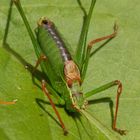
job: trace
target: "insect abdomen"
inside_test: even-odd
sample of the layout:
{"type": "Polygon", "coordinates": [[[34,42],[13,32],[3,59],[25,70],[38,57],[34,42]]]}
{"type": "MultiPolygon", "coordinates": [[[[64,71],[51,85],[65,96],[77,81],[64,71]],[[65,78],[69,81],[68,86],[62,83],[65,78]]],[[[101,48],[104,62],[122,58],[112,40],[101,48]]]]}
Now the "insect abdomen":
{"type": "Polygon", "coordinates": [[[59,48],[61,56],[62,56],[63,61],[66,61],[71,60],[71,56],[66,47],[63,41],[58,33],[58,31],[56,30],[54,25],[50,25],[51,23],[53,22],[47,24],[49,24],[49,25],[45,24],[44,25],[45,29],[49,32],[49,34],[53,39],[55,42],[57,47],[59,48]]]}
{"type": "Polygon", "coordinates": [[[60,35],[56,29],[55,25],[49,20],[45,19],[43,19],[39,22],[41,22],[41,26],[46,30],[47,35],[49,35],[49,38],[50,36],[52,42],[54,42],[56,46],[55,47],[59,49],[59,52],[61,56],[63,61],[65,62],[66,61],[71,60],[71,56],[67,49],[65,44],[61,37],[60,36],[60,35]]]}
{"type": "Polygon", "coordinates": [[[42,26],[40,26],[38,27],[38,31],[37,35],[38,39],[41,49],[45,56],[46,54],[48,63],[50,63],[52,69],[55,74],[59,76],[61,74],[62,74],[63,69],[64,65],[64,63],[61,55],[60,52],[59,48],[56,46],[56,42],[54,40],[50,35],[48,31],[42,26]]]}

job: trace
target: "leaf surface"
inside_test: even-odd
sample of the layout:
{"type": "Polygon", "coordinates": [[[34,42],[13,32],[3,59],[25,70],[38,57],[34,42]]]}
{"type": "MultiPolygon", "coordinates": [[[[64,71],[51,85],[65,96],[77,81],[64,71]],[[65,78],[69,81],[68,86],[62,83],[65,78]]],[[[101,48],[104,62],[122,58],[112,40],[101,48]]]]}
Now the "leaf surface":
{"type": "MultiPolygon", "coordinates": [[[[34,52],[33,47],[22,20],[14,5],[7,44],[13,50],[9,52],[1,46],[4,33],[8,10],[9,2],[4,0],[1,0],[0,5],[0,87],[0,99],[6,101],[10,101],[18,98],[18,102],[14,105],[0,105],[0,139],[3,140],[40,140],[44,139],[55,140],[66,140],[113,140],[117,139],[128,140],[139,140],[140,122],[139,115],[140,101],[140,67],[139,63],[140,57],[139,41],[140,33],[138,30],[140,26],[140,13],[139,15],[140,4],[139,0],[132,1],[128,0],[119,1],[115,0],[110,1],[106,0],[99,1],[97,0],[91,22],[88,36],[88,40],[106,35],[112,32],[115,20],[119,26],[118,36],[94,54],[90,61],[83,87],[83,91],[86,92],[92,89],[100,86],[110,81],[118,79],[122,81],[123,85],[123,91],[120,102],[117,125],[120,128],[129,130],[126,136],[120,136],[111,130],[111,119],[109,103],[101,98],[110,97],[114,103],[114,110],[115,106],[116,89],[115,87],[100,93],[90,98],[91,100],[100,99],[99,102],[92,102],[93,104],[89,105],[88,109],[94,118],[91,123],[83,116],[74,116],[68,115],[62,106],[57,108],[69,132],[68,136],[64,136],[61,128],[54,112],[46,97],[40,88],[33,84],[31,73],[24,68],[25,61],[32,65],[34,65],[37,59],[34,52]]],[[[25,12],[33,30],[35,29],[37,20],[42,16],[46,16],[54,22],[61,33],[72,47],[75,50],[81,30],[83,13],[78,5],[77,1],[69,0],[68,1],[62,0],[53,0],[55,1],[47,0],[21,0],[25,12]]],[[[83,5],[86,11],[90,5],[90,1],[82,0],[83,5]]],[[[100,43],[94,46],[94,51],[100,44],[100,43]]],[[[40,81],[36,81],[40,86],[40,81]]]]}

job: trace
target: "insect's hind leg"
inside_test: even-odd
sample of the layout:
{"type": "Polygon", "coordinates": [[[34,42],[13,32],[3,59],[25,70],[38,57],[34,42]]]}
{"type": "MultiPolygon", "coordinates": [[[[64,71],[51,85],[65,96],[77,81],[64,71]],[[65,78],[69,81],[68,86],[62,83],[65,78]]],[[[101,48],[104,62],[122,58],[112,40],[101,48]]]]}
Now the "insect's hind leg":
{"type": "MultiPolygon", "coordinates": [[[[7,23],[6,24],[4,36],[3,41],[3,46],[4,48],[7,40],[7,39],[9,28],[11,16],[12,13],[13,1],[11,0],[10,3],[8,14],[7,19],[7,23]]],[[[0,104],[7,105],[11,105],[16,103],[17,101],[17,99],[16,99],[12,101],[0,101],[0,104]]]]}
{"type": "Polygon", "coordinates": [[[117,118],[118,111],[119,103],[120,96],[122,92],[122,83],[118,80],[114,80],[116,81],[113,81],[102,86],[98,88],[88,92],[84,94],[84,97],[87,98],[93,95],[105,90],[110,88],[116,85],[118,86],[117,91],[116,102],[116,106],[114,115],[112,129],[122,135],[125,135],[126,134],[126,130],[122,130],[117,128],[116,126],[117,118]]]}
{"type": "Polygon", "coordinates": [[[59,113],[56,108],[55,105],[52,100],[46,87],[46,83],[43,79],[42,81],[42,90],[43,90],[45,94],[48,98],[53,109],[54,109],[56,116],[57,114],[57,118],[58,118],[62,128],[64,132],[64,135],[67,135],[68,131],[67,131],[63,122],[59,114],[59,113]]]}
{"type": "Polygon", "coordinates": [[[8,12],[7,21],[6,25],[5,30],[3,41],[3,46],[5,46],[8,34],[9,30],[10,23],[12,11],[13,3],[13,1],[11,0],[10,3],[9,9],[8,12]]]}
{"type": "Polygon", "coordinates": [[[39,48],[40,48],[40,47],[37,40],[36,39],[30,25],[29,24],[28,20],[27,19],[21,4],[20,1],[21,0],[12,0],[12,1],[15,5],[17,9],[20,14],[23,21],[27,30],[31,40],[35,50],[37,57],[40,57],[41,52],[39,48]]]}
{"type": "Polygon", "coordinates": [[[91,50],[93,46],[93,45],[97,43],[105,40],[114,38],[117,34],[118,28],[118,26],[115,22],[114,27],[114,32],[113,33],[106,36],[95,39],[90,41],[87,46],[86,56],[84,62],[82,69],[82,80],[84,80],[86,73],[88,65],[89,59],[91,55],[91,50]]]}

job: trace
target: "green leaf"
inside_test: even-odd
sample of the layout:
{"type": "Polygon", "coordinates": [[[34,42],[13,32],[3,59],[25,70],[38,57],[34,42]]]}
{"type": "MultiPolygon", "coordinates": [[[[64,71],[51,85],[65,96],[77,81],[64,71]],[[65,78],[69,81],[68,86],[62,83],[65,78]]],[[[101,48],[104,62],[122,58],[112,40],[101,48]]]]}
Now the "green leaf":
{"type": "MultiPolygon", "coordinates": [[[[45,139],[54,140],[64,139],[71,140],[113,140],[117,139],[128,140],[138,140],[140,136],[139,132],[140,128],[139,110],[140,106],[139,99],[140,101],[140,85],[139,87],[140,79],[140,67],[139,62],[140,51],[139,47],[140,43],[139,39],[140,35],[138,31],[140,24],[139,20],[140,16],[139,12],[140,6],[139,0],[132,1],[128,0],[119,1],[115,0],[110,1],[106,0],[98,1],[95,6],[93,17],[90,26],[88,38],[89,41],[94,38],[100,37],[110,33],[113,31],[113,25],[116,20],[119,26],[118,36],[94,54],[90,61],[87,73],[83,86],[83,91],[86,92],[92,89],[100,86],[110,81],[118,79],[122,81],[123,85],[123,92],[120,101],[117,124],[117,127],[128,130],[127,136],[119,136],[118,134],[111,130],[111,119],[109,103],[102,100],[96,104],[96,102],[88,106],[88,110],[92,115],[94,117],[92,121],[88,121],[84,116],[74,116],[68,115],[62,106],[57,108],[69,132],[68,136],[64,136],[56,116],[51,106],[48,101],[47,97],[43,94],[42,90],[33,83],[31,73],[25,69],[24,64],[28,63],[34,65],[37,59],[34,52],[33,47],[22,20],[17,10],[14,6],[7,42],[12,51],[8,51],[2,47],[2,41],[4,34],[5,26],[7,18],[8,8],[10,0],[9,1],[1,0],[0,5],[0,87],[0,99],[6,101],[11,101],[15,99],[19,99],[15,105],[0,105],[0,139],[3,140],[41,140],[45,139]]],[[[82,22],[82,18],[83,14],[77,2],[72,0],[39,0],[22,0],[21,2],[33,30],[35,29],[37,20],[42,16],[46,16],[50,19],[53,20],[59,30],[71,46],[75,49],[79,39],[82,22]]],[[[115,106],[116,88],[114,87],[90,98],[93,99],[101,99],[105,97],[110,97],[114,102],[114,110],[115,106]]],[[[86,10],[88,10],[91,1],[81,0],[86,10]]],[[[100,43],[94,47],[94,50],[101,44],[100,43]]],[[[37,84],[41,85],[40,82],[36,80],[37,84]]]]}

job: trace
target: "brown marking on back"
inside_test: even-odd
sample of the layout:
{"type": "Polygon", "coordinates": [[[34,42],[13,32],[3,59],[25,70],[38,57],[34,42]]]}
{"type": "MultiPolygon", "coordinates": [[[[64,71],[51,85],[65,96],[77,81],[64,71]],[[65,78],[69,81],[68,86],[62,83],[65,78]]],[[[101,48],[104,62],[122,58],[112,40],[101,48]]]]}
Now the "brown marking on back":
{"type": "Polygon", "coordinates": [[[64,71],[66,81],[69,87],[71,87],[74,81],[78,81],[80,85],[81,83],[80,72],[77,66],[74,62],[73,60],[69,60],[65,62],[64,71]]]}

